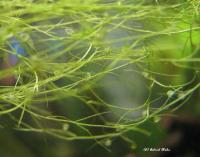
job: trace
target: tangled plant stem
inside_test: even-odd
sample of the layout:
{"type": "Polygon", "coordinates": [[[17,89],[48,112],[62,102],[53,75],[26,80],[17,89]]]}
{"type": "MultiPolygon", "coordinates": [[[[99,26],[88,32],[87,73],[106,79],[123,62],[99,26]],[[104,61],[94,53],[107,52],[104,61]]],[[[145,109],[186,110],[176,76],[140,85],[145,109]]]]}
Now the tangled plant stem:
{"type": "Polygon", "coordinates": [[[176,1],[171,2],[159,1],[133,1],[125,0],[106,3],[100,0],[91,1],[85,0],[83,5],[79,0],[73,2],[69,0],[48,1],[42,0],[35,1],[17,0],[1,0],[0,5],[1,14],[0,19],[0,48],[1,66],[10,62],[9,55],[16,57],[17,63],[0,71],[0,79],[15,77],[15,83],[6,86],[2,83],[0,87],[0,116],[6,116],[16,123],[12,128],[17,130],[44,133],[66,140],[84,140],[88,139],[105,140],[105,147],[112,144],[111,139],[119,137],[127,141],[126,133],[132,131],[139,132],[149,136],[148,130],[141,129],[141,124],[150,119],[157,118],[160,114],[171,111],[179,106],[185,104],[192,93],[199,89],[199,38],[200,33],[199,18],[199,2],[194,0],[176,1]],[[108,102],[101,95],[97,90],[106,87],[101,81],[108,76],[119,77],[123,71],[141,74],[147,87],[148,97],[143,96],[144,103],[129,107],[108,102]],[[82,104],[87,113],[81,114],[72,119],[70,105],[78,106],[76,112],[80,112],[82,104]],[[64,114],[54,112],[51,107],[59,106],[60,102],[65,112],[64,114]],[[159,96],[152,92],[159,87],[164,94],[159,96]],[[192,73],[193,80],[184,75],[185,70],[192,73]],[[165,103],[154,106],[158,99],[163,99],[165,103]],[[115,117],[114,110],[120,111],[120,116],[115,117]],[[129,118],[130,114],[139,114],[139,116],[129,118]],[[42,123],[54,124],[43,126],[42,123]],[[182,94],[176,97],[177,91],[182,94]],[[98,134],[93,131],[99,129],[98,134]],[[15,40],[15,46],[13,46],[13,40],[15,40]],[[172,69],[169,73],[168,68],[172,69]]]}

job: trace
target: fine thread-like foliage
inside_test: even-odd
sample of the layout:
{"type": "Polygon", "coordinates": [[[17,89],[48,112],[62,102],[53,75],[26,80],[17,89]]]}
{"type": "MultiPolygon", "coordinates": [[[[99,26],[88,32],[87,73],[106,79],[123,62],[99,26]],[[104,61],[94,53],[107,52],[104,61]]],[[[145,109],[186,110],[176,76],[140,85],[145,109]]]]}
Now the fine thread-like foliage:
{"type": "MultiPolygon", "coordinates": [[[[12,126],[2,123],[1,127],[11,127],[17,130],[44,133],[63,139],[72,140],[93,139],[104,147],[111,144],[112,139],[118,137],[134,145],[126,136],[127,132],[134,131],[149,135],[149,131],[141,127],[144,122],[151,119],[156,121],[163,114],[175,111],[187,102],[195,91],[199,90],[200,85],[199,81],[200,23],[199,18],[200,2],[196,0],[121,0],[115,1],[89,0],[0,0],[0,53],[1,65],[0,77],[1,81],[0,92],[0,116],[9,119],[13,122],[12,126]],[[134,106],[117,105],[104,99],[101,91],[108,86],[105,82],[106,78],[119,78],[122,73],[139,75],[145,84],[145,93],[144,100],[134,106]],[[158,87],[162,93],[155,94],[158,87]],[[5,80],[11,80],[9,84],[5,85],[5,80]],[[88,110],[83,114],[78,114],[83,110],[88,110]],[[77,116],[71,116],[73,112],[77,112],[77,116]],[[62,113],[58,112],[61,107],[62,113]],[[132,117],[135,113],[137,116],[132,117]]],[[[129,83],[131,87],[137,91],[137,87],[129,83]]],[[[112,80],[107,79],[108,83],[112,85],[112,80]]]]}

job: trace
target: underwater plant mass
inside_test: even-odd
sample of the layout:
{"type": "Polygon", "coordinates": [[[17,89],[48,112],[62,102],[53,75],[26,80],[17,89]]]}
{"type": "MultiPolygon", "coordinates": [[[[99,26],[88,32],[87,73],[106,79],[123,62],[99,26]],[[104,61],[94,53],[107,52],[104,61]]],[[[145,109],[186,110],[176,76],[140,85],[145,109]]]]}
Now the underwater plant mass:
{"type": "Polygon", "coordinates": [[[100,157],[104,156],[113,157],[167,157],[186,156],[197,157],[199,153],[200,129],[200,35],[200,1],[196,0],[54,0],[0,0],[0,157],[85,157],[100,157]]]}

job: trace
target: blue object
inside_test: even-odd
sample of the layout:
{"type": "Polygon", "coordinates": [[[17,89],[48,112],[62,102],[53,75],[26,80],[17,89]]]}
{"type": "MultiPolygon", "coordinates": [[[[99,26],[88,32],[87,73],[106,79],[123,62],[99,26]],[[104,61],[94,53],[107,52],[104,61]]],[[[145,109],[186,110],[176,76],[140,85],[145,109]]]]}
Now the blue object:
{"type": "MultiPolygon", "coordinates": [[[[11,40],[10,44],[12,51],[14,51],[19,55],[26,56],[27,56],[27,53],[26,52],[19,41],[18,40],[14,38],[14,39],[11,40]]],[[[11,54],[9,56],[9,61],[11,65],[16,65],[19,60],[20,59],[16,56],[18,55],[11,54]]]]}

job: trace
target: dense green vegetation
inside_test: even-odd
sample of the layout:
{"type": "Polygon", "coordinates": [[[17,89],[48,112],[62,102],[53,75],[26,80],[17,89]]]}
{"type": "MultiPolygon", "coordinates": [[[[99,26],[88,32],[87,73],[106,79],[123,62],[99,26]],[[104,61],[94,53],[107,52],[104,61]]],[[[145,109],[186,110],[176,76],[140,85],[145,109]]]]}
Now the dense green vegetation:
{"type": "MultiPolygon", "coordinates": [[[[112,151],[111,145],[124,143],[124,147],[136,150],[143,146],[140,139],[150,138],[158,126],[157,122],[164,116],[172,116],[175,111],[180,108],[190,110],[197,116],[200,112],[198,104],[200,81],[199,77],[200,63],[200,1],[194,0],[72,0],[0,0],[0,53],[1,65],[0,78],[1,82],[0,91],[0,125],[2,133],[6,130],[5,136],[0,137],[6,141],[13,141],[13,148],[17,145],[18,141],[13,134],[19,134],[22,139],[27,137],[38,138],[36,142],[44,141],[43,136],[55,141],[59,139],[63,142],[72,141],[85,142],[88,150],[92,151],[96,147],[102,147],[104,151],[112,151]],[[15,63],[11,63],[10,58],[14,58],[15,63]]],[[[76,144],[75,149],[83,149],[82,145],[76,144]]],[[[164,137],[164,133],[157,133],[160,139],[164,137]]],[[[24,151],[25,155],[27,150],[23,148],[17,148],[24,151]]]]}

